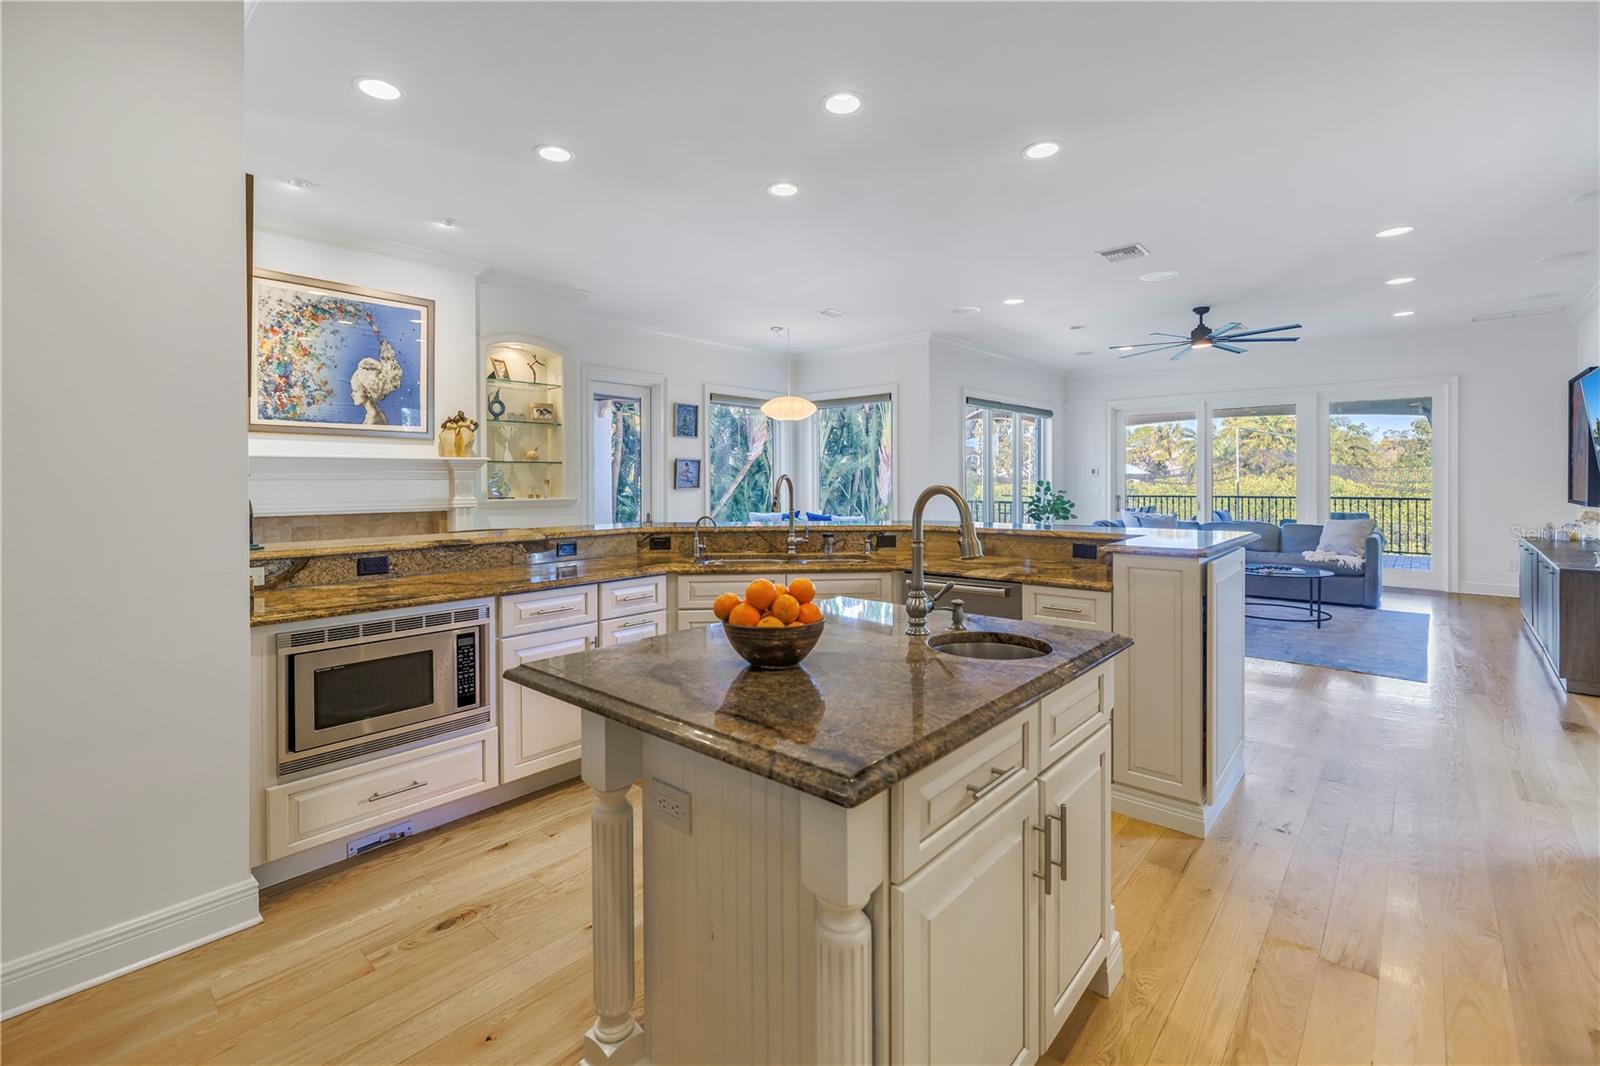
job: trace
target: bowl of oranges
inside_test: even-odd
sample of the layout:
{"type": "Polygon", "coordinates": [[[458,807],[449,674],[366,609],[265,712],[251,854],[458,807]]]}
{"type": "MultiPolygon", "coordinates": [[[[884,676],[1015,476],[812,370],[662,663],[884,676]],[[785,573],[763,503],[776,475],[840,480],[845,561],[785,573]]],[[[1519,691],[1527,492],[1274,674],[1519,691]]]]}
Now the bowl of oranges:
{"type": "Polygon", "coordinates": [[[724,624],[723,629],[732,648],[755,669],[785,669],[797,666],[814,647],[822,635],[824,624],[821,612],[815,602],[815,587],[808,578],[796,578],[788,587],[763,578],[750,582],[742,597],[734,593],[724,593],[713,604],[714,613],[724,624]]]}

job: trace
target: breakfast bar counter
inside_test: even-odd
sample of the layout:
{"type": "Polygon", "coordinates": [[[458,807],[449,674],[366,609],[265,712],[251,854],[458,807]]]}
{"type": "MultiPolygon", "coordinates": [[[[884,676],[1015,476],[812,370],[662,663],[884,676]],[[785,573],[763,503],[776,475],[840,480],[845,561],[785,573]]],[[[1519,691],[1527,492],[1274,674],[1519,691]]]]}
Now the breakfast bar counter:
{"type": "Polygon", "coordinates": [[[511,668],[507,679],[582,710],[582,776],[594,791],[592,840],[596,1019],[584,1042],[587,1063],[1034,1061],[1086,990],[1108,994],[1120,976],[1121,955],[1110,898],[1110,718],[1114,696],[1112,661],[1131,641],[1108,632],[988,618],[970,618],[967,631],[908,637],[903,607],[841,598],[826,604],[822,639],[798,668],[749,670],[717,625],[511,668]],[[643,781],[646,1033],[629,1011],[634,989],[633,784],[643,781]],[[952,654],[947,642],[1030,645],[1034,656],[1001,660],[952,654]]]}

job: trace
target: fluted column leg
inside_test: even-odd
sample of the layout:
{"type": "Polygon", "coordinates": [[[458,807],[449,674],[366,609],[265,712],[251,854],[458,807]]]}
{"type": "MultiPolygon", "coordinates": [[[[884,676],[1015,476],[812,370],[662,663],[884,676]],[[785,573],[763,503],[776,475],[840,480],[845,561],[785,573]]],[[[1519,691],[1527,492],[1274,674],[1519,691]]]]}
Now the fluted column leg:
{"type": "Polygon", "coordinates": [[[816,955],[817,1062],[830,1066],[865,1065],[872,1062],[872,931],[870,922],[860,906],[835,903],[818,898],[816,916],[816,955]]]}
{"type": "Polygon", "coordinates": [[[593,998],[597,1017],[585,1035],[583,1061],[590,1066],[625,1066],[643,1061],[647,1052],[644,1032],[630,1012],[635,987],[633,829],[634,811],[627,792],[642,772],[638,734],[584,711],[582,739],[583,778],[593,791],[594,801],[591,813],[592,925],[593,998]]]}

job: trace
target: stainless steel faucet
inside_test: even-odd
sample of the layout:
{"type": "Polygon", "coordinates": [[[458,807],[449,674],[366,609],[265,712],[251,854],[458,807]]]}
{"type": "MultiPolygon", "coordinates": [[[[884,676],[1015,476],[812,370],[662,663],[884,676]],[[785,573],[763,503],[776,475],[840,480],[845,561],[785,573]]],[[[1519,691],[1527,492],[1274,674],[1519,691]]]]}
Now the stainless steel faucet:
{"type": "Polygon", "coordinates": [[[796,548],[810,538],[809,534],[805,537],[797,536],[794,497],[794,485],[789,475],[781,473],[774,481],[770,506],[775,510],[780,507],[780,488],[787,484],[788,492],[788,505],[786,510],[788,529],[786,540],[787,553],[792,555],[797,553],[796,548]]]}
{"type": "Polygon", "coordinates": [[[955,503],[960,520],[960,558],[965,559],[981,558],[983,551],[968,504],[955,488],[942,484],[928,487],[918,497],[912,512],[911,575],[907,581],[905,607],[908,617],[907,636],[927,636],[929,632],[925,621],[939,599],[951,590],[953,583],[947,583],[931,595],[927,592],[924,568],[924,509],[935,496],[945,495],[955,503]]]}
{"type": "Polygon", "coordinates": [[[717,521],[710,515],[703,515],[695,521],[693,547],[694,558],[697,562],[702,560],[707,556],[702,538],[702,523],[710,522],[712,529],[717,528],[717,521]]]}

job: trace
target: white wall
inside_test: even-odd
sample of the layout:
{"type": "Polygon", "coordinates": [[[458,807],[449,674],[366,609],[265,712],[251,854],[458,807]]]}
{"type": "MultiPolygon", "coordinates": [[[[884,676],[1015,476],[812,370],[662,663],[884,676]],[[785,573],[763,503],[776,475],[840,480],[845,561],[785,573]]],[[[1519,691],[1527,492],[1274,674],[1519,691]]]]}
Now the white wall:
{"type": "Polygon", "coordinates": [[[3,568],[3,853],[3,1008],[7,1013],[256,920],[256,887],[247,870],[248,644],[245,477],[246,314],[243,197],[242,11],[237,4],[4,4],[3,11],[4,322],[3,473],[6,505],[3,568]]]}
{"type": "Polygon", "coordinates": [[[1458,374],[1458,572],[1461,591],[1514,594],[1515,527],[1565,520],[1565,383],[1572,373],[1573,327],[1560,319],[1541,318],[1445,326],[1348,341],[1300,341],[1287,353],[1257,349],[1242,357],[1193,353],[1177,365],[1166,361],[1113,373],[1075,375],[1068,380],[1066,488],[1087,505],[1079,510],[1086,518],[1104,517],[1115,480],[1107,478],[1106,403],[1114,400],[1351,383],[1458,374]],[[1089,477],[1090,466],[1101,468],[1100,477],[1089,477]]]}
{"type": "Polygon", "coordinates": [[[1593,366],[1600,366],[1600,305],[1596,304],[1593,293],[1590,294],[1587,312],[1578,317],[1575,324],[1577,340],[1577,349],[1576,370],[1581,370],[1593,366]]]}

